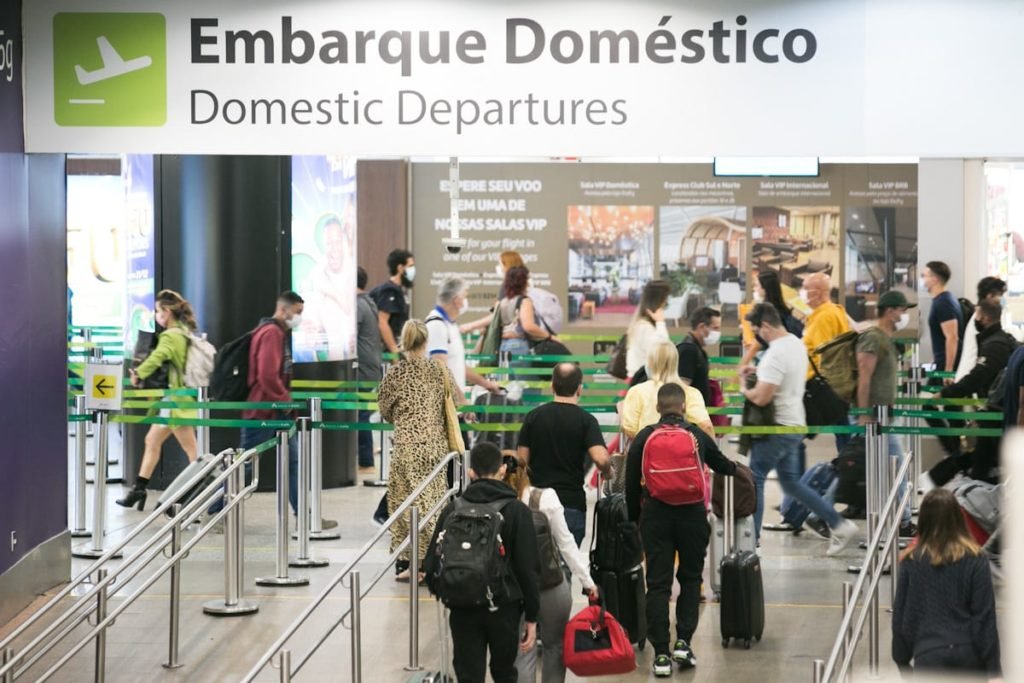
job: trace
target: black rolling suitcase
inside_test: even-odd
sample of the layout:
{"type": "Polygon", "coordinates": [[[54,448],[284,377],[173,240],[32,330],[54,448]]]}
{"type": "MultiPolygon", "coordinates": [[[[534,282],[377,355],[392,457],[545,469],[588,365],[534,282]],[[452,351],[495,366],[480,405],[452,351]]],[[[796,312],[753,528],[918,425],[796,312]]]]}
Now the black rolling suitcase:
{"type": "MultiPolygon", "coordinates": [[[[493,443],[503,450],[516,450],[518,441],[518,430],[510,431],[480,431],[476,433],[476,439],[493,443]]],[[[496,412],[498,413],[482,413],[478,415],[478,422],[486,424],[494,424],[513,425],[521,423],[524,416],[520,413],[496,412]]],[[[522,402],[510,399],[506,394],[495,395],[489,392],[478,397],[474,403],[478,406],[504,406],[508,407],[521,406],[522,402]]]]}
{"type": "MultiPolygon", "coordinates": [[[[720,622],[723,647],[727,647],[732,639],[742,640],[745,648],[749,649],[753,640],[760,641],[764,632],[765,612],[763,585],[760,561],[756,553],[745,551],[736,551],[734,538],[727,543],[727,554],[722,558],[720,567],[721,583],[720,622]]],[[[726,477],[725,526],[733,529],[733,477],[726,477]]]]}
{"type": "Polygon", "coordinates": [[[164,491],[158,499],[158,506],[168,502],[168,507],[165,513],[168,517],[173,517],[173,510],[170,506],[177,502],[183,507],[187,505],[203,492],[220,473],[220,469],[215,467],[202,479],[196,484],[186,489],[186,484],[195,477],[197,473],[209,464],[217,456],[205,455],[199,457],[185,468],[171,483],[164,491]]]}
{"type": "Polygon", "coordinates": [[[593,533],[590,554],[592,578],[598,586],[607,609],[625,629],[631,642],[643,649],[646,639],[645,585],[642,562],[642,546],[638,526],[628,519],[624,494],[617,493],[602,497],[599,498],[595,507],[593,533]]]}

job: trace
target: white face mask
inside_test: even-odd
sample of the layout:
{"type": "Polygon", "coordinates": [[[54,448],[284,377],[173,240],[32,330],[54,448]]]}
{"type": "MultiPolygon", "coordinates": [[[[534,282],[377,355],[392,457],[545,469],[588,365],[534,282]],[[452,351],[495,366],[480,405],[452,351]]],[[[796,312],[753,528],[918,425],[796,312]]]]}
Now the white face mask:
{"type": "Polygon", "coordinates": [[[415,266],[408,266],[405,271],[405,278],[410,282],[414,282],[416,270],[415,266]]]}
{"type": "Polygon", "coordinates": [[[759,304],[764,303],[764,297],[760,290],[755,290],[753,294],[753,300],[755,304],[759,304]]]}
{"type": "Polygon", "coordinates": [[[295,314],[290,318],[286,320],[286,324],[289,328],[293,330],[298,328],[301,324],[302,320],[302,314],[295,314]]]}
{"type": "Polygon", "coordinates": [[[720,330],[709,330],[706,338],[705,339],[705,344],[711,345],[717,344],[720,340],[721,334],[720,330]]]}
{"type": "Polygon", "coordinates": [[[496,265],[495,271],[497,275],[501,278],[504,278],[505,274],[505,272],[501,264],[500,263],[496,265]]]}
{"type": "Polygon", "coordinates": [[[802,288],[799,291],[799,296],[802,302],[809,305],[809,293],[806,289],[802,288]]]}
{"type": "Polygon", "coordinates": [[[464,299],[459,309],[459,314],[460,316],[466,313],[469,309],[469,305],[468,298],[464,298],[464,299]]]}
{"type": "Polygon", "coordinates": [[[898,331],[905,329],[909,325],[910,321],[910,317],[908,312],[903,312],[900,317],[895,324],[895,329],[898,331]]]}

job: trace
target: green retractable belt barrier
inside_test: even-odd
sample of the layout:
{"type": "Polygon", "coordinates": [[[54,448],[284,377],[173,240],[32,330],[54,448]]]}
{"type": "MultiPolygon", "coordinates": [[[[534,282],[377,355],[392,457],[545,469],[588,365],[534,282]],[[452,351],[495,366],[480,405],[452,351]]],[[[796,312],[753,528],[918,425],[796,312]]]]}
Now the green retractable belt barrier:
{"type": "Polygon", "coordinates": [[[293,422],[285,420],[270,420],[212,419],[168,418],[156,416],[130,415],[114,415],[110,417],[110,422],[126,424],[157,424],[175,427],[180,426],[230,428],[266,428],[278,430],[290,429],[294,426],[293,422]]]}
{"type": "Polygon", "coordinates": [[[308,405],[303,402],[254,402],[250,403],[244,402],[208,402],[198,403],[194,401],[188,402],[162,401],[126,401],[122,404],[124,409],[181,409],[228,410],[280,410],[284,411],[305,409],[308,405]]]}
{"type": "Polygon", "coordinates": [[[897,409],[893,411],[893,417],[920,418],[932,418],[952,420],[997,421],[1002,421],[1004,417],[1002,412],[994,412],[942,411],[914,410],[897,409]]]}

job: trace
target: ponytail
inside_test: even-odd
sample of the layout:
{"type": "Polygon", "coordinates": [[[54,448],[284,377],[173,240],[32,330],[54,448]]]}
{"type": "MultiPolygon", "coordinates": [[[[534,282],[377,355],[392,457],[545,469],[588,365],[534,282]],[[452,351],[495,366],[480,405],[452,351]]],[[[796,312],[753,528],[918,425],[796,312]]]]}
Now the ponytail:
{"type": "Polygon", "coordinates": [[[171,313],[177,322],[184,324],[190,331],[194,331],[198,328],[194,312],[189,302],[178,293],[169,289],[164,289],[157,294],[155,300],[157,305],[171,313]]]}

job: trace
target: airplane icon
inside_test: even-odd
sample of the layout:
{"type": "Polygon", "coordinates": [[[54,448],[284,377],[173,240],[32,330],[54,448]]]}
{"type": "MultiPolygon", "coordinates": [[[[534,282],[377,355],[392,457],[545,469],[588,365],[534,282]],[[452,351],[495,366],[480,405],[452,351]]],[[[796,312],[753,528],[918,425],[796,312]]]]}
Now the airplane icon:
{"type": "Polygon", "coordinates": [[[123,59],[105,36],[98,36],[97,43],[104,67],[93,71],[88,71],[80,65],[75,65],[75,72],[80,85],[88,85],[113,78],[146,68],[152,65],[152,59],[149,55],[127,60],[123,59]]]}

